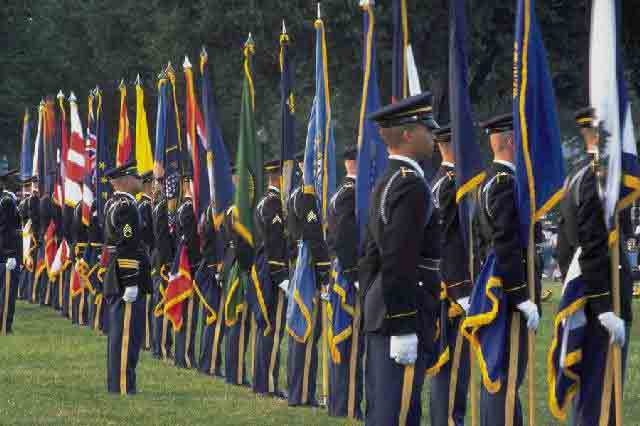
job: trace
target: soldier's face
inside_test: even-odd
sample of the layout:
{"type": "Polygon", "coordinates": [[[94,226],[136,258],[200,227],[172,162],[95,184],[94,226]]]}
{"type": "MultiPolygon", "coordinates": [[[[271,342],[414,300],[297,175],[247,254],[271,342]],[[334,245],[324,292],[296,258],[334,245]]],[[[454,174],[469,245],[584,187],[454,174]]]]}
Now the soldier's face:
{"type": "Polygon", "coordinates": [[[417,124],[410,130],[405,130],[405,136],[417,157],[423,159],[428,159],[432,157],[434,150],[433,134],[432,134],[431,130],[424,126],[417,124]]]}

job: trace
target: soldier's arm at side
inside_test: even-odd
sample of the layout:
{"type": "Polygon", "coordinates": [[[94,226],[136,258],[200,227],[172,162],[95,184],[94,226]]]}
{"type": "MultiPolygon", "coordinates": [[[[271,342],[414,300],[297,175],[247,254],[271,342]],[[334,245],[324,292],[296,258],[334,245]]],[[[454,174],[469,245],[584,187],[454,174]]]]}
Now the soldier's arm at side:
{"type": "Polygon", "coordinates": [[[582,250],[579,260],[583,279],[586,285],[588,301],[591,310],[595,315],[612,310],[612,303],[610,291],[610,269],[608,249],[608,237],[607,230],[604,220],[604,212],[599,198],[594,174],[587,174],[582,182],[580,198],[584,201],[579,204],[577,212],[578,243],[582,250]]]}
{"type": "Polygon", "coordinates": [[[426,187],[416,178],[411,182],[405,182],[389,192],[388,198],[385,205],[388,218],[380,243],[382,245],[380,254],[383,294],[387,315],[385,320],[387,332],[391,335],[399,335],[417,333],[417,292],[418,268],[423,241],[423,231],[425,227],[427,200],[426,187]]]}
{"type": "Polygon", "coordinates": [[[494,223],[493,245],[496,255],[497,268],[503,275],[503,287],[511,306],[514,307],[528,299],[528,289],[526,279],[525,265],[523,261],[523,250],[520,239],[518,213],[516,206],[515,186],[512,177],[499,177],[493,185],[488,195],[489,199],[489,213],[494,223]]]}
{"type": "Polygon", "coordinates": [[[320,214],[316,206],[316,199],[314,194],[301,193],[300,206],[295,206],[302,219],[303,224],[302,229],[302,239],[308,243],[316,269],[323,281],[321,285],[327,284],[327,277],[330,267],[330,263],[327,246],[324,237],[322,227],[320,220],[320,214]]]}
{"type": "Polygon", "coordinates": [[[357,281],[358,271],[358,250],[359,242],[358,227],[355,215],[355,191],[349,190],[342,193],[336,200],[335,206],[336,216],[336,226],[334,242],[335,250],[344,274],[349,282],[357,281]]]}
{"type": "Polygon", "coordinates": [[[274,283],[277,284],[288,278],[287,255],[287,244],[284,232],[283,212],[281,202],[277,199],[273,198],[266,201],[261,212],[262,227],[264,235],[265,250],[271,273],[274,283]]]}

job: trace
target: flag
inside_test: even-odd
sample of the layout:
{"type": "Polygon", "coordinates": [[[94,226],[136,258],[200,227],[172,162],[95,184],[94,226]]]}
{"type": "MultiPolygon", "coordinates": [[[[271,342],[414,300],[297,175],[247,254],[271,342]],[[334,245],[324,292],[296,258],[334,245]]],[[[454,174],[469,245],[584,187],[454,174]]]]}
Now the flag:
{"type": "Polygon", "coordinates": [[[207,171],[209,178],[210,198],[215,200],[215,211],[214,222],[217,229],[221,225],[226,211],[231,205],[233,198],[233,187],[229,156],[222,137],[222,133],[217,116],[214,95],[211,89],[208,66],[208,56],[206,51],[203,47],[200,57],[202,111],[206,129],[207,171]]]}
{"type": "Polygon", "coordinates": [[[585,313],[586,299],[584,282],[582,280],[579,258],[581,251],[580,247],[575,253],[567,273],[557,314],[554,319],[554,332],[550,349],[547,356],[549,395],[549,405],[551,413],[559,420],[565,421],[572,400],[579,390],[582,360],[582,345],[585,335],[586,317],[585,313]]]}
{"type": "Polygon", "coordinates": [[[516,164],[516,192],[523,247],[527,246],[531,226],[542,217],[559,202],[563,195],[564,167],[556,109],[555,97],[545,51],[535,12],[534,0],[519,0],[516,19],[516,40],[514,58],[514,96],[513,103],[514,137],[516,164]]]}
{"type": "Polygon", "coordinates": [[[82,187],[86,171],[85,156],[85,143],[78,108],[77,101],[75,96],[72,91],[69,98],[70,108],[71,136],[64,160],[64,168],[65,172],[64,181],[64,187],[65,203],[67,206],[74,207],[83,200],[83,191],[82,187]]]}
{"type": "Polygon", "coordinates": [[[208,144],[205,124],[196,96],[192,66],[187,57],[185,57],[184,69],[185,75],[187,95],[186,100],[186,137],[187,147],[191,158],[192,180],[191,184],[194,213],[196,218],[200,218],[210,203],[211,197],[209,175],[207,165],[207,150],[208,144]]]}
{"type": "Polygon", "coordinates": [[[472,216],[472,209],[473,197],[467,195],[475,190],[485,178],[483,168],[481,151],[475,137],[468,83],[467,48],[465,5],[464,0],[451,0],[449,8],[450,31],[449,46],[449,103],[451,120],[452,140],[455,156],[456,190],[456,198],[460,220],[460,231],[462,232],[466,248],[469,249],[470,220],[472,216]]]}
{"type": "Polygon", "coordinates": [[[507,375],[506,354],[505,350],[508,346],[507,333],[507,303],[502,284],[501,272],[497,269],[495,252],[491,251],[483,264],[482,269],[475,282],[470,301],[470,307],[466,317],[461,324],[461,331],[469,343],[477,358],[484,387],[490,393],[495,393],[499,391],[507,375]]]}
{"type": "Polygon", "coordinates": [[[180,180],[181,168],[182,143],[180,130],[181,126],[175,86],[175,72],[170,62],[165,72],[168,79],[167,101],[165,105],[166,111],[166,121],[165,176],[165,191],[169,215],[170,226],[173,227],[175,220],[175,212],[177,208],[177,204],[181,196],[181,184],[180,180]]]}
{"type": "Polygon", "coordinates": [[[604,203],[606,224],[612,232],[615,225],[614,217],[616,209],[624,209],[640,196],[640,176],[630,104],[627,93],[622,56],[622,49],[619,42],[619,35],[621,28],[619,17],[621,13],[619,1],[605,0],[593,0],[590,49],[590,102],[595,111],[596,119],[607,139],[607,147],[608,167],[604,203]]]}
{"type": "Polygon", "coordinates": [[[363,85],[358,134],[358,154],[356,188],[356,214],[360,235],[360,248],[363,248],[366,227],[368,219],[369,197],[379,176],[384,172],[388,156],[386,148],[379,133],[379,129],[376,123],[366,118],[370,114],[379,109],[381,103],[378,85],[376,55],[375,32],[375,18],[372,4],[365,4],[363,8],[364,25],[363,52],[363,85]]]}
{"type": "Polygon", "coordinates": [[[88,109],[85,148],[85,172],[83,185],[82,202],[82,221],[85,226],[89,225],[91,218],[92,211],[91,211],[94,200],[95,186],[94,179],[96,164],[96,136],[94,108],[94,94],[92,90],[88,97],[88,109]]]}
{"type": "Polygon", "coordinates": [[[255,46],[250,35],[244,47],[244,78],[241,102],[240,125],[236,163],[238,179],[237,190],[234,195],[233,229],[249,246],[254,247],[254,234],[253,213],[255,206],[263,191],[262,180],[263,163],[258,161],[260,148],[256,140],[255,117],[255,105],[254,88],[252,72],[252,57],[255,52],[255,46]]]}
{"type": "Polygon", "coordinates": [[[142,87],[139,74],[136,83],[136,122],[135,145],[135,155],[138,175],[141,176],[153,170],[153,159],[148,127],[146,110],[144,104],[144,91],[142,87]]]}
{"type": "Polygon", "coordinates": [[[30,179],[33,174],[33,166],[34,162],[33,153],[33,149],[31,139],[30,116],[28,109],[25,110],[23,121],[21,148],[20,177],[23,182],[30,179]]]}
{"type": "Polygon", "coordinates": [[[111,192],[107,178],[103,175],[110,164],[109,159],[108,143],[106,133],[104,111],[102,101],[102,93],[97,87],[94,94],[97,103],[96,112],[95,134],[96,138],[96,159],[97,163],[94,169],[94,176],[93,181],[95,186],[96,202],[96,206],[99,224],[104,224],[104,205],[109,198],[111,192]]]}
{"type": "Polygon", "coordinates": [[[44,165],[45,161],[44,150],[45,104],[43,99],[38,106],[38,118],[36,132],[34,143],[33,173],[32,175],[38,179],[37,185],[39,193],[44,194],[44,165]]]}
{"type": "Polygon", "coordinates": [[[293,91],[293,72],[288,54],[289,38],[283,20],[283,28],[280,37],[280,42],[279,63],[281,76],[280,85],[280,89],[281,99],[280,103],[281,117],[281,168],[282,172],[281,191],[283,206],[286,210],[287,203],[295,184],[296,173],[295,156],[295,99],[293,91]]]}
{"type": "Polygon", "coordinates": [[[56,225],[54,220],[51,220],[48,225],[45,232],[44,239],[45,248],[44,249],[44,259],[45,265],[49,279],[52,280],[55,278],[55,271],[53,268],[55,259],[58,252],[57,242],[56,237],[56,225]]]}
{"type": "Polygon", "coordinates": [[[39,193],[42,195],[49,195],[53,194],[56,187],[56,172],[57,168],[56,147],[56,121],[55,106],[52,99],[48,98],[45,102],[43,120],[43,132],[42,136],[43,146],[43,176],[44,174],[43,190],[39,193]]]}
{"type": "Polygon", "coordinates": [[[193,291],[193,281],[186,242],[181,242],[178,248],[169,277],[168,285],[164,297],[165,301],[164,308],[164,313],[171,322],[175,331],[179,331],[182,327],[183,319],[182,313],[183,301],[192,295],[193,291]]]}
{"type": "MultiPolygon", "coordinates": [[[[315,194],[319,200],[319,208],[322,222],[325,226],[329,202],[335,190],[335,146],[331,118],[330,98],[327,69],[327,54],[324,24],[319,16],[315,22],[316,38],[315,96],[312,105],[306,141],[303,176],[304,192],[315,194]]],[[[293,297],[290,298],[287,313],[287,331],[293,338],[302,343],[306,342],[312,330],[313,299],[316,293],[315,273],[308,241],[303,241],[299,244],[297,261],[291,287],[293,297]]]]}
{"type": "Polygon", "coordinates": [[[116,167],[119,167],[128,163],[132,159],[133,143],[131,136],[126,102],[127,90],[123,80],[119,85],[120,97],[120,102],[119,123],[117,141],[116,163],[116,167]]]}
{"type": "MultiPolygon", "coordinates": [[[[68,149],[68,131],[66,110],[64,105],[65,95],[60,91],[57,96],[58,101],[58,105],[60,109],[60,119],[55,130],[53,150],[53,166],[52,170],[54,182],[54,202],[64,211],[65,202],[64,185],[66,170],[66,157],[68,149]]],[[[61,228],[57,231],[63,231],[61,228]]]]}
{"type": "Polygon", "coordinates": [[[342,363],[343,359],[346,355],[345,346],[340,344],[350,338],[353,332],[352,324],[355,313],[355,307],[357,295],[356,290],[345,278],[341,267],[337,259],[335,259],[332,273],[332,284],[329,303],[327,307],[328,316],[329,320],[327,334],[327,338],[331,355],[333,362],[337,364],[342,363]]]}
{"type": "Polygon", "coordinates": [[[154,155],[154,178],[157,180],[164,180],[165,176],[166,152],[167,136],[166,138],[167,118],[167,107],[169,84],[164,70],[159,76],[158,86],[157,109],[154,155]]]}
{"type": "Polygon", "coordinates": [[[406,0],[393,0],[392,6],[393,32],[392,57],[392,103],[401,100],[408,96],[408,81],[407,72],[406,53],[409,42],[409,36],[407,10],[406,0]]]}

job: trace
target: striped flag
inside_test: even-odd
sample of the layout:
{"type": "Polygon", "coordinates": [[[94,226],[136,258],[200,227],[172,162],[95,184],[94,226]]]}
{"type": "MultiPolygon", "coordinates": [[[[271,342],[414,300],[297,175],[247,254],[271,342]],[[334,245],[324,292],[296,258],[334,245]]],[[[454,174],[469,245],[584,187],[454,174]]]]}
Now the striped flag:
{"type": "Polygon", "coordinates": [[[85,176],[83,184],[82,205],[82,220],[84,225],[89,225],[91,217],[91,210],[94,199],[95,184],[94,179],[96,164],[96,154],[97,140],[95,130],[95,126],[96,122],[94,112],[94,96],[93,91],[89,93],[88,102],[88,110],[86,134],[85,145],[85,176]]]}
{"type": "Polygon", "coordinates": [[[83,199],[83,192],[82,187],[86,170],[85,155],[85,142],[78,110],[77,99],[72,91],[69,98],[70,106],[71,138],[67,149],[64,168],[65,169],[64,178],[65,188],[64,186],[65,203],[67,206],[74,207],[83,199]]]}

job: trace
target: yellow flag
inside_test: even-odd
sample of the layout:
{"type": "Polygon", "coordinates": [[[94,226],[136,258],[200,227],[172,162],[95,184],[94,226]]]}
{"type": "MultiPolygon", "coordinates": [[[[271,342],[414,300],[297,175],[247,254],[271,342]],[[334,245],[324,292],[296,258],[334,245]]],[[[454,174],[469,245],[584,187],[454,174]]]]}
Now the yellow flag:
{"type": "Polygon", "coordinates": [[[146,111],[144,105],[144,91],[140,84],[136,84],[136,128],[135,151],[138,173],[141,176],[153,170],[153,160],[148,128],[146,111]]]}

